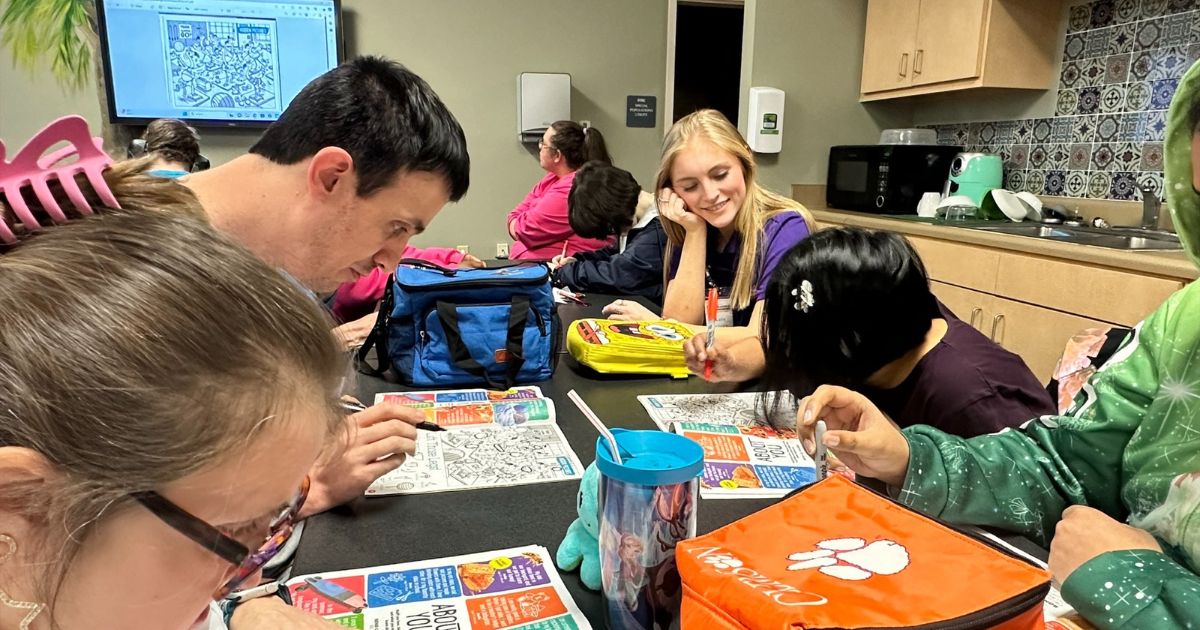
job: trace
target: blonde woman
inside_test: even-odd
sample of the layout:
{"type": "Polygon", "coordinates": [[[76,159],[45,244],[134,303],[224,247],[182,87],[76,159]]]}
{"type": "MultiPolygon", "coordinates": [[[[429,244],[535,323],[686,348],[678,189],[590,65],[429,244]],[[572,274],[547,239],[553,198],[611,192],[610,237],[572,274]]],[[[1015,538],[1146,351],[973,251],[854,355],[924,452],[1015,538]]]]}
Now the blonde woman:
{"type": "MultiPolygon", "coordinates": [[[[809,235],[813,224],[806,210],[797,202],[759,187],[756,180],[756,165],[751,150],[732,124],[716,110],[700,110],[677,121],[666,137],[656,185],[660,217],[668,238],[664,272],[665,292],[662,316],[701,328],[706,324],[705,301],[709,288],[717,288],[720,306],[718,317],[722,337],[742,338],[756,336],[760,326],[761,304],[771,273],[784,254],[809,235]]],[[[605,307],[605,314],[616,320],[652,320],[658,316],[631,300],[618,300],[605,307]]]]}

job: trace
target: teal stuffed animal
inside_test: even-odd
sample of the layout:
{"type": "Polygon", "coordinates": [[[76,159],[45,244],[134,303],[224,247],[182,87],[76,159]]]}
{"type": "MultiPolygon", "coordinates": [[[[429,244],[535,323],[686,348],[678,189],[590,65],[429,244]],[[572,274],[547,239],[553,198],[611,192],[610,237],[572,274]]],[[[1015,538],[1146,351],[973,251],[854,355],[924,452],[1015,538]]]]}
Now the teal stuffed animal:
{"type": "Polygon", "coordinates": [[[599,554],[599,516],[598,491],[600,475],[594,462],[585,470],[580,483],[577,504],[578,518],[569,526],[565,536],[556,553],[556,566],[565,571],[570,571],[579,566],[581,580],[587,588],[598,591],[601,587],[601,570],[599,554]]]}

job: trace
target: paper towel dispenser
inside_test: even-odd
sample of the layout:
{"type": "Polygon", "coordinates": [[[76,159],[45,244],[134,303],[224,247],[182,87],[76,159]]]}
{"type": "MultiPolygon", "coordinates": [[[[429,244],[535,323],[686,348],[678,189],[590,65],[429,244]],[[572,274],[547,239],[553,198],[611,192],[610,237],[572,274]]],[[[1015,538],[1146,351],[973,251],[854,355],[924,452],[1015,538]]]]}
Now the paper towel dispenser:
{"type": "Polygon", "coordinates": [[[745,134],[745,138],[751,150],[757,153],[781,153],[784,116],[785,93],[780,89],[768,87],[751,87],[749,92],[747,117],[748,127],[745,134]]]}
{"type": "Polygon", "coordinates": [[[520,141],[528,143],[538,142],[548,127],[557,120],[571,120],[571,76],[565,73],[520,73],[517,80],[517,128],[520,141]]]}

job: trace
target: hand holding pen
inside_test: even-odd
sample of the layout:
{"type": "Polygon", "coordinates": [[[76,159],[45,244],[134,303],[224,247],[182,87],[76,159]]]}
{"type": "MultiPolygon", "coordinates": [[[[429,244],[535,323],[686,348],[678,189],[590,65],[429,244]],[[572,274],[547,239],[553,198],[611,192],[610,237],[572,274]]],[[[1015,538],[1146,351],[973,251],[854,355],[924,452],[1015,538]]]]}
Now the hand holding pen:
{"type": "Polygon", "coordinates": [[[310,472],[312,484],[301,515],[307,516],[360,497],[375,480],[402,465],[408,456],[416,452],[419,425],[426,422],[423,410],[391,402],[387,402],[367,407],[355,401],[344,400],[339,404],[346,413],[344,430],[338,432],[336,442],[331,443],[310,472]]]}
{"type": "MultiPolygon", "coordinates": [[[[344,411],[348,413],[358,413],[369,408],[359,402],[342,399],[340,403],[344,411]]],[[[429,431],[444,431],[446,429],[435,423],[427,421],[422,421],[414,424],[417,429],[429,431]]]]}
{"type": "Polygon", "coordinates": [[[814,459],[816,471],[816,481],[821,481],[827,478],[829,470],[827,446],[824,441],[827,426],[825,420],[819,420],[815,423],[814,430],[814,459]]]}
{"type": "MultiPolygon", "coordinates": [[[[706,350],[711,350],[714,344],[719,301],[718,293],[716,287],[711,287],[708,291],[706,303],[706,350]]],[[[713,363],[711,358],[705,360],[704,369],[704,376],[705,380],[712,380],[712,375],[713,363]]]]}

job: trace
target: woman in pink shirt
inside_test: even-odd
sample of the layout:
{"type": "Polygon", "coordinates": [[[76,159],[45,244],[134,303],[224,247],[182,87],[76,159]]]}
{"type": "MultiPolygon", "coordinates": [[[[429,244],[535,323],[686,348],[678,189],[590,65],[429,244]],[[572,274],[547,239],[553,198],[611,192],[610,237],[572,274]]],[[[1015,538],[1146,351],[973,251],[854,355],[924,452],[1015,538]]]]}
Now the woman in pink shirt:
{"type": "Polygon", "coordinates": [[[568,197],[576,170],[588,161],[599,160],[609,165],[613,164],[602,136],[595,128],[580,126],[577,122],[563,120],[553,123],[546,131],[539,143],[539,165],[549,173],[537,183],[521,203],[509,213],[507,220],[508,230],[514,241],[510,251],[510,260],[550,260],[557,256],[597,250],[609,245],[609,241],[584,238],[574,234],[568,220],[568,197]]]}
{"type": "MultiPolygon", "coordinates": [[[[371,273],[354,282],[344,283],[337,289],[333,299],[331,309],[335,320],[341,324],[334,329],[334,333],[348,350],[361,345],[375,324],[379,302],[384,294],[392,270],[374,268],[371,273]]],[[[435,247],[419,248],[410,245],[405,248],[402,255],[403,259],[419,259],[449,268],[462,267],[480,268],[486,266],[483,261],[472,255],[464,254],[456,249],[435,247]]]]}

